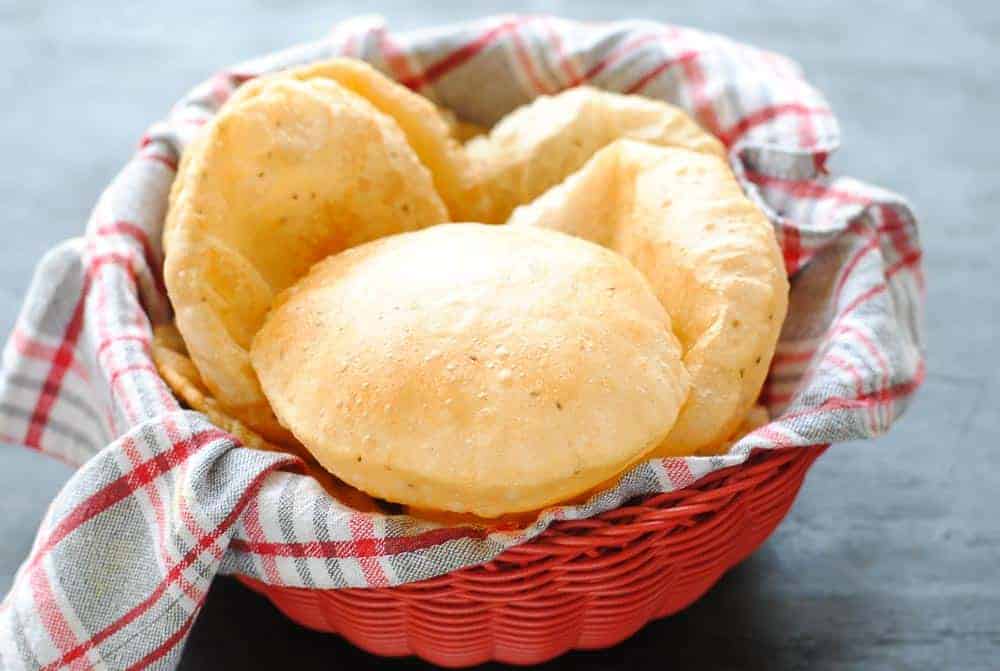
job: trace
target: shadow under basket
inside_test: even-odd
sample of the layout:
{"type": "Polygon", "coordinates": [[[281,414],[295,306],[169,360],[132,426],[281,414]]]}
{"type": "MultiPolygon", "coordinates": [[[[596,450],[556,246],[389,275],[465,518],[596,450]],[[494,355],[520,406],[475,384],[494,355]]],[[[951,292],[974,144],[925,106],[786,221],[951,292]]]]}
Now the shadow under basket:
{"type": "Polygon", "coordinates": [[[365,651],[384,656],[415,655],[440,666],[463,667],[491,661],[523,665],[543,662],[573,649],[601,649],[620,643],[652,620],[678,612],[696,601],[729,569],[747,557],[771,534],[790,508],[809,468],[826,446],[757,452],[744,464],[713,473],[684,490],[644,498],[586,520],[557,522],[531,542],[509,549],[490,562],[419,582],[389,588],[322,590],[271,586],[241,575],[240,581],[267,597],[289,618],[308,628],[339,634],[365,651]]]}

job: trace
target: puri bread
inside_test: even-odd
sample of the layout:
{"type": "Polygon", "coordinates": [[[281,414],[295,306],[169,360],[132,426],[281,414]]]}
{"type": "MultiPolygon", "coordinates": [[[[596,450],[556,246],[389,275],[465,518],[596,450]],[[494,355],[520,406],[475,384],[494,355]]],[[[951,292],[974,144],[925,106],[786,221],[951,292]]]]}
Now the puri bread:
{"type": "Polygon", "coordinates": [[[174,325],[158,325],[154,330],[151,348],[153,359],[161,376],[180,401],[190,408],[206,415],[213,424],[232,435],[245,446],[266,451],[289,451],[303,458],[309,454],[299,444],[277,446],[236,418],[227,413],[211,395],[188,354],[182,338],[174,325]]]}
{"type": "Polygon", "coordinates": [[[476,220],[488,223],[503,223],[517,205],[526,204],[577,170],[599,149],[620,138],[629,138],[659,145],[677,146],[712,155],[724,156],[724,146],[680,109],[669,104],[635,95],[623,95],[582,86],[551,96],[543,96],[505,116],[487,135],[473,139],[466,145],[467,154],[479,172],[478,177],[488,197],[484,210],[475,213],[476,220]]]}
{"type": "Polygon", "coordinates": [[[330,254],[385,235],[420,228],[445,221],[448,215],[431,177],[396,122],[363,98],[330,79],[275,76],[259,79],[224,106],[198,141],[189,148],[173,191],[165,229],[165,282],[175,311],[176,323],[205,385],[220,406],[271,441],[287,442],[292,438],[275,420],[249,361],[248,349],[276,294],[303,276],[312,264],[330,254]]]}
{"type": "Polygon", "coordinates": [[[309,452],[298,443],[278,445],[270,442],[227,412],[212,397],[187,354],[183,340],[173,324],[156,326],[151,348],[154,361],[161,376],[178,398],[188,407],[206,415],[213,424],[231,435],[244,446],[259,450],[290,453],[304,460],[306,473],[313,477],[327,493],[352,509],[364,512],[381,512],[382,508],[367,494],[347,485],[319,466],[309,452]]]}
{"type": "Polygon", "coordinates": [[[658,456],[687,455],[713,449],[732,435],[758,397],[772,357],[787,308],[788,284],[780,251],[771,224],[757,206],[746,197],[724,160],[711,154],[620,139],[597,153],[582,169],[526,207],[519,208],[510,219],[509,225],[547,228],[580,236],[619,252],[644,274],[669,315],[684,352],[684,364],[691,377],[691,392],[671,433],[654,454],[658,456]]]}
{"type": "Polygon", "coordinates": [[[584,240],[541,229],[449,224],[370,242],[328,258],[279,298],[253,342],[251,357],[266,394],[281,421],[333,474],[374,496],[420,508],[490,517],[535,509],[570,498],[615,475],[659,445],[669,431],[688,392],[688,379],[669,317],[642,276],[620,256],[584,240]]]}
{"type": "MultiPolygon", "coordinates": [[[[473,127],[451,119],[426,98],[393,81],[365,62],[353,59],[337,58],[284,71],[274,76],[302,81],[332,81],[364,99],[379,111],[392,118],[403,132],[408,143],[420,161],[430,172],[434,186],[450,212],[450,220],[464,220],[480,208],[481,188],[474,169],[459,143],[458,137],[475,131],[473,127]]],[[[236,92],[237,97],[252,97],[271,78],[261,78],[247,83],[236,92]]]]}

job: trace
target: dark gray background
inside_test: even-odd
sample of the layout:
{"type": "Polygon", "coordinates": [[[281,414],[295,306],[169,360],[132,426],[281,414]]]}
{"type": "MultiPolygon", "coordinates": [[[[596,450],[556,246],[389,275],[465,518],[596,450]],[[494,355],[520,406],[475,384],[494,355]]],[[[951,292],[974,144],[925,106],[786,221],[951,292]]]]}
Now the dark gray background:
{"type": "MultiPolygon", "coordinates": [[[[612,652],[569,655],[559,665],[606,669],[643,664],[710,669],[995,669],[1000,667],[1000,519],[994,498],[1000,485],[997,426],[1000,421],[1000,373],[995,345],[1000,303],[993,258],[1000,250],[1000,161],[996,160],[1000,105],[1000,10],[997,3],[740,3],[599,1],[508,3],[382,1],[378,3],[259,1],[210,10],[191,0],[141,7],[139,3],[0,2],[0,162],[0,333],[9,332],[36,260],[54,242],[79,233],[100,190],[130,154],[144,129],[189,87],[224,65],[324,33],[333,21],[361,11],[381,12],[399,29],[505,11],[547,12],[589,18],[649,17],[718,31],[789,55],[802,63],[812,81],[826,92],[843,125],[844,147],[832,160],[831,168],[909,195],[921,219],[928,280],[929,377],[917,401],[889,436],[869,443],[836,446],[817,462],[789,519],[765,546],[686,613],[650,626],[612,652]]],[[[215,586],[183,659],[184,669],[269,668],[295,660],[299,668],[419,666],[415,661],[385,662],[356,651],[334,637],[315,634],[292,626],[265,603],[226,579],[215,586]]],[[[0,593],[6,591],[47,503],[70,473],[63,465],[19,448],[0,446],[0,593]]]]}

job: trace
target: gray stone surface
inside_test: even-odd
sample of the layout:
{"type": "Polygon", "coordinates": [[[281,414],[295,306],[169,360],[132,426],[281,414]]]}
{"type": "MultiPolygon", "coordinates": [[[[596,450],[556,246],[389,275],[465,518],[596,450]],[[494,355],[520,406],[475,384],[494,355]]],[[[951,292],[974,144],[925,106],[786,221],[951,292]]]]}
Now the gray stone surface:
{"type": "MultiPolygon", "coordinates": [[[[228,63],[323,33],[334,20],[362,11],[380,11],[401,29],[501,11],[542,11],[591,18],[650,17],[714,30],[791,55],[804,64],[813,82],[826,92],[843,124],[845,148],[830,162],[833,169],[907,193],[922,219],[928,281],[929,375],[921,396],[891,435],[868,444],[837,446],[816,464],[789,519],[757,554],[725,578],[706,598],[679,616],[651,625],[624,645],[603,654],[573,654],[558,665],[621,669],[642,664],[713,669],[994,669],[1000,667],[1000,522],[993,499],[1000,485],[1000,459],[996,446],[1000,416],[1000,359],[995,351],[1000,295],[995,289],[995,256],[1000,250],[1000,161],[996,160],[1000,83],[1000,10],[996,3],[904,3],[744,2],[733,3],[602,1],[505,3],[389,1],[372,4],[263,0],[209,10],[190,0],[167,3],[0,1],[0,99],[5,104],[0,133],[0,331],[8,332],[37,258],[56,241],[79,232],[99,191],[129,154],[144,129],[186,88],[228,63]]],[[[293,627],[262,600],[224,579],[213,590],[184,657],[183,669],[271,668],[294,659],[299,668],[420,666],[416,663],[378,661],[333,638],[293,627]]],[[[69,472],[64,466],[21,449],[0,446],[0,592],[6,591],[47,504],[69,472]]]]}

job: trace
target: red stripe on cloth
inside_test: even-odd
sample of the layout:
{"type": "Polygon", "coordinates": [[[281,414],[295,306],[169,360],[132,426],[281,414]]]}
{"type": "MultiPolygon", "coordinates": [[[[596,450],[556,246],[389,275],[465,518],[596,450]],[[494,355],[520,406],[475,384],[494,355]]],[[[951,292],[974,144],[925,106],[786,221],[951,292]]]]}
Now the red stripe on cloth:
{"type": "Polygon", "coordinates": [[[349,528],[353,538],[352,543],[358,548],[355,552],[355,558],[360,566],[368,586],[377,587],[388,586],[388,580],[378,558],[385,555],[384,538],[380,538],[375,534],[374,523],[370,515],[362,513],[352,513],[349,519],[349,528]]]}
{"type": "MultiPolygon", "coordinates": [[[[191,600],[197,603],[205,598],[205,591],[192,583],[181,573],[178,579],[180,587],[191,600]]],[[[190,514],[185,497],[181,496],[178,500],[178,508],[182,519],[194,540],[203,535],[199,528],[189,520],[190,514]]],[[[181,432],[174,417],[168,414],[163,416],[163,426],[171,444],[175,444],[183,440],[181,432]]],[[[161,555],[164,566],[169,566],[173,560],[167,551],[166,540],[167,526],[165,518],[159,525],[158,531],[161,545],[161,555]]],[[[183,481],[187,470],[187,461],[182,461],[178,466],[177,480],[183,481]]],[[[146,489],[151,493],[156,493],[156,482],[154,479],[146,489]]]]}
{"type": "MultiPolygon", "coordinates": [[[[920,249],[911,252],[901,259],[887,268],[885,272],[885,277],[889,279],[903,269],[917,266],[923,255],[920,249]]],[[[918,280],[922,285],[922,274],[917,273],[918,280]]]]}
{"type": "MultiPolygon", "coordinates": [[[[780,421],[785,422],[822,414],[831,411],[867,409],[872,403],[894,402],[911,395],[923,382],[926,376],[926,364],[921,360],[912,380],[886,388],[881,388],[865,394],[858,399],[849,399],[841,397],[832,397],[819,406],[798,412],[785,415],[779,418],[780,421]]],[[[778,402],[783,402],[788,400],[793,394],[785,394],[781,399],[774,399],[778,402]]]]}
{"type": "Polygon", "coordinates": [[[814,147],[818,139],[813,122],[814,114],[803,114],[798,116],[800,121],[799,128],[799,139],[801,148],[808,150],[814,147]]]}
{"type": "Polygon", "coordinates": [[[142,488],[152,480],[175,467],[204,445],[214,440],[226,438],[227,434],[217,429],[211,429],[199,433],[174,445],[168,452],[155,456],[144,462],[131,472],[118,478],[83,500],[54,527],[47,538],[41,543],[29,562],[29,567],[40,561],[41,556],[49,552],[72,532],[85,523],[142,488]]]}
{"type": "Polygon", "coordinates": [[[139,342],[146,353],[151,355],[151,347],[150,338],[144,334],[120,334],[122,335],[109,336],[102,338],[99,344],[96,354],[96,358],[100,360],[108,348],[118,343],[130,341],[139,342]]]}
{"type": "MultiPolygon", "coordinates": [[[[827,337],[828,341],[845,330],[856,330],[848,324],[843,323],[843,320],[859,307],[872,298],[883,293],[888,289],[888,285],[883,282],[868,289],[857,296],[843,309],[839,311],[833,326],[828,333],[827,337]]],[[[812,357],[815,352],[790,354],[779,354],[775,356],[775,362],[771,365],[780,365],[786,362],[800,361],[812,357]]],[[[887,278],[904,268],[917,263],[920,258],[920,253],[915,253],[912,257],[903,259],[885,272],[887,278]]],[[[788,401],[794,393],[787,393],[777,394],[769,392],[768,397],[769,402],[781,403],[788,401]]],[[[869,346],[873,346],[869,341],[869,346]]]]}
{"type": "MultiPolygon", "coordinates": [[[[198,526],[184,496],[180,496],[177,503],[181,520],[193,538],[197,539],[204,533],[198,526]]],[[[201,587],[187,579],[181,571],[177,579],[179,586],[188,598],[196,604],[200,603],[205,597],[205,592],[201,587]]],[[[216,544],[212,544],[208,548],[215,560],[219,560],[225,551],[216,544]]],[[[179,476],[183,479],[184,475],[179,476]]]]}
{"type": "MultiPolygon", "coordinates": [[[[115,400],[121,403],[130,425],[141,419],[135,408],[135,398],[126,391],[120,393],[119,382],[125,374],[143,370],[152,374],[153,384],[159,393],[161,407],[147,410],[147,416],[158,416],[177,409],[177,403],[160,378],[153,364],[147,337],[140,339],[145,343],[140,363],[120,365],[115,356],[105,357],[100,356],[105,350],[99,348],[97,360],[104,370],[105,377],[109,382],[115,400]]],[[[108,300],[108,282],[100,282],[95,284],[97,308],[94,312],[96,316],[96,327],[98,338],[102,345],[110,340],[117,340],[111,335],[118,326],[108,326],[108,317],[113,313],[106,308],[108,300]]],[[[131,325],[149,331],[148,320],[141,308],[137,307],[131,313],[131,325]]],[[[116,434],[114,414],[108,411],[109,423],[116,434]]],[[[111,355],[124,353],[109,348],[111,355]]],[[[130,272],[134,287],[136,277],[130,272]]],[[[119,336],[122,340],[128,336],[119,336]]],[[[132,358],[126,356],[126,361],[132,358]]]]}
{"type": "MultiPolygon", "coordinates": [[[[51,362],[58,352],[58,348],[36,341],[23,331],[20,325],[16,325],[12,333],[12,342],[17,352],[24,356],[41,361],[51,362]]],[[[89,373],[75,358],[69,364],[70,370],[84,381],[89,381],[89,373]]]]}
{"type": "Polygon", "coordinates": [[[907,226],[899,216],[894,207],[890,205],[883,205],[879,210],[884,221],[878,230],[887,234],[895,249],[901,256],[905,256],[914,250],[910,233],[907,226]]]}
{"type": "Polygon", "coordinates": [[[796,443],[793,436],[784,434],[775,425],[769,424],[757,428],[754,432],[772,443],[773,449],[789,447],[793,447],[796,443]]]}
{"type": "MultiPolygon", "coordinates": [[[[144,492],[149,500],[153,513],[157,537],[157,544],[158,553],[164,566],[168,566],[172,561],[166,550],[166,540],[165,536],[167,524],[163,503],[153,479],[144,487],[136,490],[136,494],[144,492]]],[[[130,435],[122,438],[122,449],[134,470],[143,461],[134,440],[130,435]]],[[[182,578],[180,582],[180,587],[189,598],[195,600],[198,596],[198,590],[188,581],[182,578]]]]}
{"type": "MultiPolygon", "coordinates": [[[[828,354],[824,357],[824,361],[829,361],[849,374],[853,382],[856,396],[860,397],[864,394],[863,379],[857,368],[850,362],[845,360],[834,354],[828,354]]],[[[870,429],[875,426],[875,409],[871,408],[868,415],[870,429]]]]}
{"type": "Polygon", "coordinates": [[[698,53],[695,57],[684,59],[681,63],[688,84],[691,88],[695,114],[698,119],[708,131],[718,136],[721,131],[721,125],[711,100],[707,95],[705,90],[707,81],[698,59],[698,53]]]}
{"type": "MultiPolygon", "coordinates": [[[[864,395],[864,380],[856,367],[851,362],[841,358],[835,354],[827,354],[823,359],[830,362],[848,374],[854,384],[854,395],[860,398],[864,395]]],[[[869,428],[873,429],[875,425],[875,409],[872,407],[868,413],[869,428]]]]}
{"type": "Polygon", "coordinates": [[[155,253],[147,232],[141,227],[131,222],[120,220],[112,223],[100,226],[96,230],[96,235],[101,236],[122,235],[133,239],[141,247],[145,262],[153,276],[157,289],[165,293],[165,286],[163,281],[161,264],[158,263],[155,253]]]}
{"type": "MultiPolygon", "coordinates": [[[[163,164],[175,172],[177,168],[177,161],[172,156],[158,153],[154,151],[144,151],[154,140],[147,134],[143,134],[138,144],[139,158],[159,162],[163,164]]],[[[181,123],[188,123],[190,122],[181,119],[181,123]]]]}
{"type": "Polygon", "coordinates": [[[829,116],[833,112],[827,108],[818,108],[806,106],[799,103],[783,103],[762,108],[742,118],[735,124],[728,129],[720,133],[719,138],[727,147],[732,146],[747,133],[763,124],[784,115],[794,115],[809,118],[814,115],[829,116]]]}
{"type": "MultiPolygon", "coordinates": [[[[282,466],[295,461],[291,456],[288,461],[275,463],[260,473],[250,483],[233,509],[214,530],[200,538],[196,546],[187,552],[181,561],[171,567],[164,579],[149,596],[111,624],[95,634],[89,639],[63,655],[60,659],[45,666],[42,671],[53,671],[81,656],[135,620],[148,610],[162,595],[184,570],[198,558],[207,546],[214,542],[231,527],[243,512],[249,500],[255,495],[263,479],[273,471],[282,466]]],[[[218,431],[210,431],[204,433],[223,434],[218,431]]]]}
{"type": "Polygon", "coordinates": [[[138,279],[133,264],[136,260],[133,255],[125,253],[111,252],[97,254],[91,258],[87,270],[87,275],[93,277],[102,270],[104,266],[108,265],[117,267],[126,273],[133,284],[138,284],[138,279]]]}
{"type": "Polygon", "coordinates": [[[468,527],[440,528],[412,536],[398,537],[388,537],[381,539],[379,544],[358,539],[351,541],[317,541],[282,543],[234,539],[230,546],[233,551],[256,554],[298,558],[356,558],[360,556],[376,556],[380,551],[384,556],[416,551],[435,545],[455,540],[464,539],[480,540],[488,536],[485,530],[468,527]]]}
{"type": "Polygon", "coordinates": [[[888,286],[884,283],[881,283],[868,289],[856,297],[842,310],[838,314],[837,318],[838,322],[850,314],[861,305],[876,296],[886,291],[888,286]]]}
{"type": "Polygon", "coordinates": [[[570,86],[575,86],[591,80],[597,76],[606,69],[618,62],[630,54],[636,51],[646,44],[660,40],[659,35],[653,34],[647,34],[636,39],[628,41],[607,54],[588,69],[578,80],[571,82],[570,86]]]}
{"type": "Polygon", "coordinates": [[[801,236],[799,230],[792,226],[784,226],[781,231],[781,243],[783,258],[787,275],[790,276],[797,272],[801,267],[803,256],[803,248],[801,242],[801,236]]]}
{"type": "Polygon", "coordinates": [[[924,290],[924,278],[919,262],[922,257],[922,251],[916,244],[915,235],[900,217],[894,208],[888,204],[881,207],[884,223],[880,230],[886,232],[894,248],[901,258],[885,270],[886,278],[890,278],[904,268],[913,268],[914,276],[920,289],[924,290]]]}
{"type": "Polygon", "coordinates": [[[681,65],[687,60],[696,58],[699,52],[693,51],[689,51],[682,53],[675,58],[662,61],[644,74],[639,77],[636,81],[624,88],[624,92],[628,94],[633,94],[637,93],[646,87],[649,83],[655,79],[668,69],[676,65],[681,65]]]}
{"type": "Polygon", "coordinates": [[[851,379],[854,385],[856,395],[859,397],[864,393],[863,386],[863,379],[858,370],[851,362],[845,360],[834,354],[827,354],[823,359],[830,362],[847,373],[851,379]]]}
{"type": "Polygon", "coordinates": [[[818,151],[813,154],[813,165],[817,173],[825,175],[830,173],[826,165],[829,157],[829,152],[823,151],[818,151]]]}
{"type": "Polygon", "coordinates": [[[859,340],[876,361],[880,368],[886,384],[888,383],[890,375],[890,367],[884,355],[874,344],[865,332],[860,329],[849,324],[842,324],[839,328],[840,332],[850,333],[859,340]]]}
{"type": "Polygon", "coordinates": [[[567,86],[580,79],[580,76],[575,65],[569,57],[563,46],[562,38],[559,32],[555,27],[552,18],[546,18],[543,24],[547,33],[547,38],[550,45],[555,52],[559,60],[559,65],[567,79],[567,86]]]}
{"type": "Polygon", "coordinates": [[[689,485],[694,481],[694,477],[686,461],[682,458],[664,459],[666,472],[672,486],[676,489],[681,489],[689,485]]]}
{"type": "Polygon", "coordinates": [[[113,388],[122,376],[134,372],[146,372],[154,375],[158,375],[158,370],[151,362],[141,362],[127,365],[113,370],[109,382],[113,388]]]}
{"type": "Polygon", "coordinates": [[[42,386],[23,441],[25,445],[38,449],[41,447],[41,439],[52,408],[58,396],[64,377],[75,361],[75,348],[83,328],[85,303],[92,281],[93,273],[86,272],[80,294],[64,333],[62,341],[52,357],[52,366],[42,386]]]}
{"type": "MultiPolygon", "coordinates": [[[[199,538],[204,532],[199,526],[187,502],[186,498],[182,496],[178,498],[178,508],[181,519],[188,531],[195,538],[199,538]]],[[[224,553],[224,548],[219,547],[217,543],[208,547],[208,550],[215,559],[220,559],[224,553]]],[[[196,596],[190,597],[197,602],[201,597],[201,590],[196,588],[196,596]]],[[[186,472],[186,466],[182,465],[182,469],[186,472]]],[[[183,575],[178,579],[183,581],[183,575]]],[[[181,474],[182,479],[187,476],[181,474]]]]}
{"type": "Polygon", "coordinates": [[[748,169],[745,173],[748,180],[760,186],[778,189],[798,198],[830,199],[838,202],[852,204],[868,205],[872,202],[869,197],[829,187],[811,180],[795,180],[771,176],[748,169]]]}
{"type": "Polygon", "coordinates": [[[549,92],[548,88],[542,80],[535,66],[532,54],[525,43],[520,31],[521,26],[519,26],[512,32],[512,39],[515,50],[515,54],[520,66],[526,74],[534,92],[538,94],[545,94],[549,92]]]}
{"type": "Polygon", "coordinates": [[[188,617],[182,625],[167,638],[156,648],[147,655],[131,666],[127,667],[127,671],[136,671],[147,668],[163,657],[167,654],[183,641],[188,631],[191,627],[200,609],[200,604],[188,617]]]}
{"type": "Polygon", "coordinates": [[[106,265],[118,266],[128,274],[133,284],[138,284],[135,272],[132,266],[133,258],[127,254],[113,252],[96,255],[89,260],[78,299],[65,330],[61,343],[52,354],[50,369],[42,385],[23,440],[19,442],[35,449],[40,449],[42,437],[52,409],[57,399],[64,379],[68,371],[72,369],[76,361],[75,349],[83,329],[86,302],[98,272],[106,265]]]}
{"type": "MultiPolygon", "coordinates": [[[[137,372],[146,372],[156,380],[160,380],[158,370],[150,363],[143,363],[129,365],[112,370],[109,383],[115,398],[121,402],[129,426],[141,420],[141,415],[136,409],[133,399],[129,394],[127,388],[124,392],[119,389],[119,384],[124,376],[137,372]]],[[[137,387],[141,385],[136,383],[137,387]]]]}
{"type": "Polygon", "coordinates": [[[879,368],[881,375],[881,385],[888,385],[891,379],[891,369],[889,364],[882,351],[877,348],[865,332],[854,326],[849,324],[845,324],[841,326],[844,332],[851,333],[862,345],[876,362],[879,368]]]}
{"type": "Polygon", "coordinates": [[[176,171],[178,167],[177,160],[170,156],[157,153],[148,152],[138,154],[142,159],[162,164],[171,170],[176,171]]]}
{"type": "MultiPolygon", "coordinates": [[[[95,283],[97,309],[90,312],[95,318],[99,341],[109,337],[110,332],[107,323],[111,313],[106,309],[107,301],[107,288],[104,283],[95,283]]],[[[112,435],[117,435],[119,432],[113,407],[105,406],[107,419],[112,435]]],[[[127,395],[123,398],[125,414],[130,423],[135,415],[130,400],[127,395]]],[[[98,365],[104,366],[103,359],[97,358],[98,365]]],[[[90,241],[90,246],[93,247],[93,241],[90,241]]],[[[113,355],[116,350],[110,350],[113,355]]],[[[112,392],[115,390],[112,385],[112,392]]]]}
{"type": "MultiPolygon", "coordinates": [[[[811,113],[804,114],[800,116],[800,145],[803,149],[810,150],[814,150],[818,142],[818,136],[815,128],[814,119],[820,115],[816,112],[824,112],[831,115],[833,111],[828,108],[811,113]]],[[[814,151],[812,158],[813,166],[815,171],[820,174],[827,174],[826,163],[828,152],[822,151],[814,151]]]]}
{"type": "Polygon", "coordinates": [[[858,249],[843,268],[833,293],[835,303],[839,301],[839,297],[845,284],[852,275],[855,268],[866,255],[878,249],[879,240],[874,235],[869,241],[858,249]]]}
{"type": "Polygon", "coordinates": [[[53,590],[43,564],[36,564],[30,568],[29,584],[38,616],[54,645],[60,653],[64,654],[79,642],[78,641],[67,620],[53,590]]]}
{"type": "Polygon", "coordinates": [[[416,75],[411,69],[405,55],[398,47],[393,40],[389,32],[384,26],[380,26],[376,31],[376,40],[378,47],[382,54],[384,60],[391,71],[394,79],[401,83],[414,80],[416,75]]]}
{"type": "MultiPolygon", "coordinates": [[[[243,522],[248,535],[253,540],[261,540],[266,538],[261,526],[259,514],[257,497],[253,497],[247,505],[246,511],[243,522]]],[[[274,584],[280,584],[281,580],[274,557],[262,554],[259,558],[268,581],[274,584]]]]}
{"type": "Polygon", "coordinates": [[[521,20],[516,19],[504,22],[486,31],[471,41],[445,56],[430,66],[422,73],[414,73],[399,82],[412,89],[419,89],[432,83],[454,69],[467,62],[500,37],[520,26],[521,20]]]}

